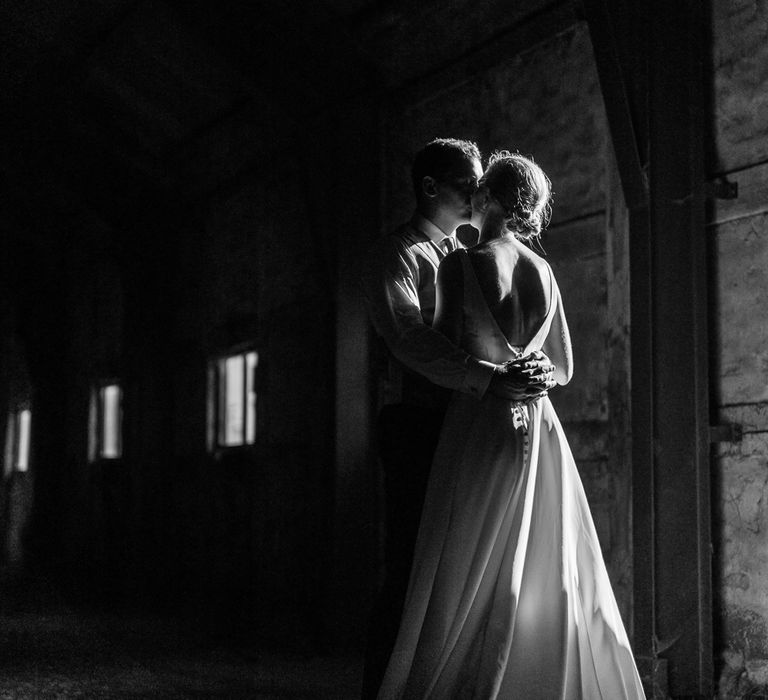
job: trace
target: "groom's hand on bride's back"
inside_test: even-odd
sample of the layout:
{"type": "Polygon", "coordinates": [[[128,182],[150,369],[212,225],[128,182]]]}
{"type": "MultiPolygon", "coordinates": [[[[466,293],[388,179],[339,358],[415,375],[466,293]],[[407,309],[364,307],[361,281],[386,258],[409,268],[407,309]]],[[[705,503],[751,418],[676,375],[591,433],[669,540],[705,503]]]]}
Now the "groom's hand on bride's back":
{"type": "Polygon", "coordinates": [[[488,390],[492,394],[505,399],[517,401],[529,401],[545,396],[556,384],[553,375],[555,367],[543,352],[537,351],[524,357],[511,360],[497,367],[491,380],[488,390]]]}

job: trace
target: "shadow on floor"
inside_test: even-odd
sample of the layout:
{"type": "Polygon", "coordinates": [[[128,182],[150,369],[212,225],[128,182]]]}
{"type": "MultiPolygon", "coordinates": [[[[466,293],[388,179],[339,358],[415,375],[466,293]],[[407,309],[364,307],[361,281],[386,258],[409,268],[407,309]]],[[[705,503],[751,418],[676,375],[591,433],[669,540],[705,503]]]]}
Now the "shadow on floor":
{"type": "Polygon", "coordinates": [[[57,597],[55,590],[40,580],[4,576],[0,580],[0,698],[255,698],[269,700],[282,698],[346,700],[359,697],[362,659],[338,654],[269,649],[264,643],[203,640],[193,629],[177,620],[131,614],[113,614],[75,610],[57,597]]]}

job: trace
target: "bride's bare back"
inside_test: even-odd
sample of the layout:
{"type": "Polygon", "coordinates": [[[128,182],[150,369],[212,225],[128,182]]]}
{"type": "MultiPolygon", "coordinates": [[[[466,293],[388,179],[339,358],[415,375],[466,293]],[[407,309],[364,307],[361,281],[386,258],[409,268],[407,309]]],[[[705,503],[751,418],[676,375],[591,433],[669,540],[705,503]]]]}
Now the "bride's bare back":
{"type": "Polygon", "coordinates": [[[465,282],[460,256],[466,254],[484,300],[499,329],[510,345],[524,347],[532,340],[543,324],[553,303],[557,306],[550,328],[542,349],[556,367],[553,377],[558,384],[566,384],[571,378],[573,366],[570,338],[561,299],[548,264],[519,241],[507,236],[482,243],[470,250],[458,251],[447,256],[440,266],[437,282],[434,327],[456,344],[460,346],[464,325],[464,290],[465,282]],[[553,288],[558,299],[551,299],[553,288]]]}
{"type": "Polygon", "coordinates": [[[488,307],[510,344],[524,346],[531,340],[544,322],[552,300],[548,266],[541,258],[511,236],[484,243],[468,251],[469,258],[488,307]]]}

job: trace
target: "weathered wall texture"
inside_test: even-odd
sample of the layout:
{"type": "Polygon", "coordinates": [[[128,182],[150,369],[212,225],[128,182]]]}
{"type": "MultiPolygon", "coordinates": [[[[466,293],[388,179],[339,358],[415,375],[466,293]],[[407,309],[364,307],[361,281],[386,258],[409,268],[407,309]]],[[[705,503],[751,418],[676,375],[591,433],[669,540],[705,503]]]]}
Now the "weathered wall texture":
{"type": "Polygon", "coordinates": [[[768,168],[768,5],[748,0],[714,0],[713,5],[713,63],[714,149],[710,156],[709,172],[739,183],[739,199],[717,202],[711,215],[710,235],[714,277],[712,290],[713,380],[717,394],[716,406],[721,422],[740,424],[745,432],[742,442],[722,444],[715,453],[713,498],[717,607],[720,696],[724,698],[758,697],[768,693],[768,480],[768,327],[764,316],[768,294],[768,168]]]}
{"type": "Polygon", "coordinates": [[[757,0],[713,0],[713,49],[714,135],[716,147],[712,167],[715,172],[726,172],[760,163],[768,158],[768,96],[765,87],[768,82],[768,45],[765,40],[768,29],[768,8],[757,0]]]}
{"type": "Polygon", "coordinates": [[[445,136],[474,139],[486,155],[495,149],[509,149],[532,155],[550,177],[554,188],[553,223],[541,240],[561,289],[574,345],[575,375],[571,384],[551,394],[569,436],[591,504],[614,587],[628,626],[631,622],[631,554],[629,537],[628,502],[631,484],[627,414],[628,391],[625,246],[626,222],[616,208],[620,205],[607,127],[588,31],[582,24],[570,31],[509,59],[475,78],[434,95],[421,96],[419,101],[396,106],[386,126],[386,171],[385,212],[387,229],[408,217],[413,206],[408,168],[413,153],[431,138],[445,136]]]}

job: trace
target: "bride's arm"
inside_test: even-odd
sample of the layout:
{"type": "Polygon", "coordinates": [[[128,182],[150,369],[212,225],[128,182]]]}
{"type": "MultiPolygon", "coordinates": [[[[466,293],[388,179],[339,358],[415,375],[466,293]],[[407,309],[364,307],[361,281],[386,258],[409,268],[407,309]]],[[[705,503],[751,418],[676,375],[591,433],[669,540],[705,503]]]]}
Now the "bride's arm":
{"type": "Polygon", "coordinates": [[[438,269],[436,284],[436,302],[433,328],[448,338],[453,343],[459,346],[463,328],[463,305],[464,287],[463,272],[459,256],[466,253],[457,251],[445,257],[438,269]]]}
{"type": "Polygon", "coordinates": [[[573,356],[570,335],[563,308],[562,300],[558,286],[555,281],[554,287],[556,298],[552,302],[558,305],[547,337],[543,346],[543,350],[555,366],[554,377],[557,384],[564,385],[571,380],[573,372],[573,356]]]}

